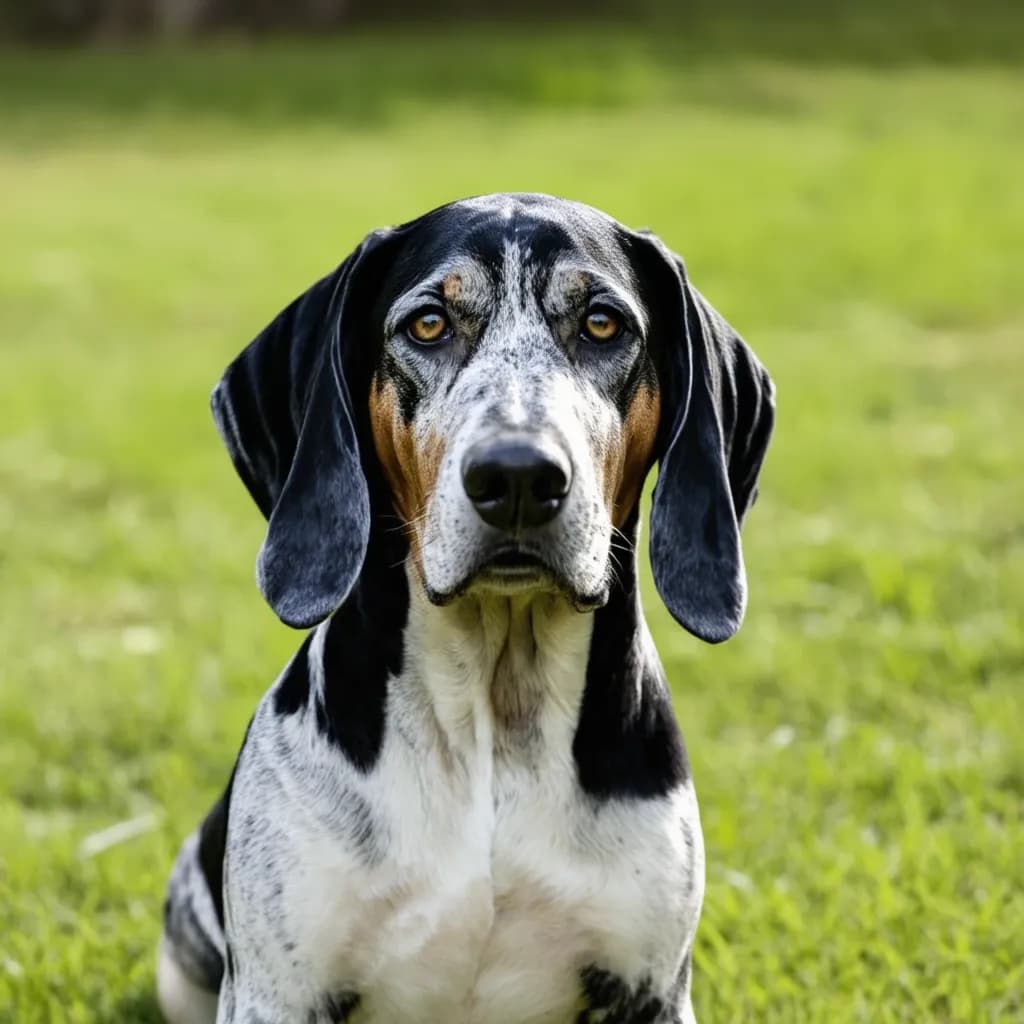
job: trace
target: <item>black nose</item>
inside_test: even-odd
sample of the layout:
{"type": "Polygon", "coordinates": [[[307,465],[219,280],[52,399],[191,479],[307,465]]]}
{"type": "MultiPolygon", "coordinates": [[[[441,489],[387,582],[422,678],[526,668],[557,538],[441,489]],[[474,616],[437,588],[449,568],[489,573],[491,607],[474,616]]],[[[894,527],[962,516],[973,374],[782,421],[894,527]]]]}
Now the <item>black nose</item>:
{"type": "Polygon", "coordinates": [[[571,481],[571,469],[567,458],[555,448],[540,447],[532,441],[508,440],[478,445],[467,453],[462,466],[464,488],[481,518],[490,525],[506,530],[521,527],[538,527],[552,520],[557,514],[569,492],[571,481]]]}

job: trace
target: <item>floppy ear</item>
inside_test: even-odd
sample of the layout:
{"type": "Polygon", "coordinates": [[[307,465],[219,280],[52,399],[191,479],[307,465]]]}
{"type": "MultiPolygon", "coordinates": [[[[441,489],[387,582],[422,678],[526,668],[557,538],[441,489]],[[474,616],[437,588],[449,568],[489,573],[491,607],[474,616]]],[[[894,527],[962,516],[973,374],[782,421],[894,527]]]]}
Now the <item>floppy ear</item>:
{"type": "Polygon", "coordinates": [[[756,483],[772,431],[775,405],[773,381],[748,346],[687,280],[683,262],[659,246],[671,272],[661,278],[673,293],[663,306],[677,322],[661,328],[675,335],[661,339],[664,351],[663,407],[670,420],[663,422],[659,474],[653,500],[650,547],[655,584],[673,617],[691,633],[709,642],[718,643],[733,636],[741,624],[746,604],[746,580],[739,533],[740,524],[756,497],[756,483]]]}
{"type": "Polygon", "coordinates": [[[257,582],[266,600],[286,624],[305,629],[325,619],[344,601],[360,573],[369,537],[370,509],[348,379],[353,372],[359,346],[349,335],[358,328],[351,296],[369,258],[393,232],[378,232],[369,236],[343,264],[287,307],[230,365],[212,394],[211,405],[216,424],[239,475],[270,524],[257,561],[257,582]]]}

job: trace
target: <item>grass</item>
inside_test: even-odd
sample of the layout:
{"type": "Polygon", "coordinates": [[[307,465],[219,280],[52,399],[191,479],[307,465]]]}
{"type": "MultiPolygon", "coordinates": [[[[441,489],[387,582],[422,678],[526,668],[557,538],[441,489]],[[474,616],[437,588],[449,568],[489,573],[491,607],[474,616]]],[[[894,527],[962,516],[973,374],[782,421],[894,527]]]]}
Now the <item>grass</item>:
{"type": "Polygon", "coordinates": [[[752,601],[745,629],[728,646],[708,649],[673,626],[650,589],[647,604],[694,761],[708,850],[708,894],[697,947],[696,1007],[702,1022],[1008,1022],[1024,1016],[1024,715],[1024,477],[1021,472],[1024,293],[1024,81],[1006,59],[934,62],[892,43],[905,60],[727,51],[610,29],[362,35],[346,41],[71,55],[7,53],[0,62],[0,411],[0,1021],[156,1021],[152,967],[164,883],[176,847],[224,783],[252,707],[298,641],[261,602],[251,576],[262,524],[214,436],[205,396],[225,364],[275,312],[377,224],[398,221],[460,194],[528,188],[570,195],[657,230],[686,257],[695,281],[754,344],[780,386],[780,422],[759,502],[745,532],[752,601]],[[140,833],[99,852],[92,836],[129,819],[140,833]]]}

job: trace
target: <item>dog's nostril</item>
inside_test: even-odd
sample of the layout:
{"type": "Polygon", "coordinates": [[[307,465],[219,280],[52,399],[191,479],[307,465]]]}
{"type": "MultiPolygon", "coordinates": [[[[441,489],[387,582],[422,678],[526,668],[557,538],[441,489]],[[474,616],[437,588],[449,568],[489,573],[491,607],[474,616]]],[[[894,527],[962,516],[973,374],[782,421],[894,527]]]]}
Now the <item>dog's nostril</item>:
{"type": "Polygon", "coordinates": [[[529,441],[509,440],[473,448],[467,455],[463,465],[463,482],[466,493],[485,522],[502,529],[540,526],[554,518],[569,492],[571,483],[571,470],[567,459],[560,451],[541,447],[529,441]]]}
{"type": "Polygon", "coordinates": [[[532,496],[540,502],[560,501],[567,496],[569,488],[569,480],[566,471],[557,462],[551,461],[539,466],[531,485],[532,496]]]}
{"type": "Polygon", "coordinates": [[[464,472],[464,487],[467,494],[474,503],[499,501],[506,497],[509,488],[507,479],[498,466],[488,461],[469,462],[464,472]]]}

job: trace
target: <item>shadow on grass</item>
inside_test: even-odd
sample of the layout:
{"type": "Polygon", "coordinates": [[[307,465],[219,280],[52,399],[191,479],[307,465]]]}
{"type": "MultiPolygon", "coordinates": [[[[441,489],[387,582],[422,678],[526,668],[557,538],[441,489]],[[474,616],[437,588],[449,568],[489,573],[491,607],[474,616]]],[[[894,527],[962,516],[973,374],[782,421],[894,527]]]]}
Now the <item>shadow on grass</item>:
{"type": "Polygon", "coordinates": [[[155,991],[149,988],[125,994],[117,1003],[111,1016],[107,1019],[106,1024],[164,1024],[164,1020],[158,1005],[155,991]]]}

